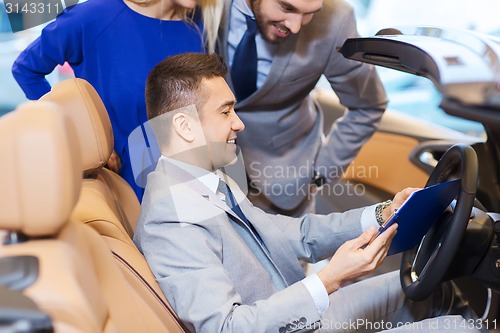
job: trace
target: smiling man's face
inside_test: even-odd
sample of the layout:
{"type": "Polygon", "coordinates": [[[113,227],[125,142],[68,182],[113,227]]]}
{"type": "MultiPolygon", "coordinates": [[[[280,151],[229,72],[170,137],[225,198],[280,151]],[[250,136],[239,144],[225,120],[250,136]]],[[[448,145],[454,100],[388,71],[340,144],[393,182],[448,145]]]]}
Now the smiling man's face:
{"type": "Polygon", "coordinates": [[[216,78],[204,79],[203,78],[201,92],[206,98],[205,102],[199,113],[201,126],[204,133],[212,170],[215,170],[235,162],[237,158],[237,147],[235,142],[237,133],[244,130],[244,124],[235,112],[234,107],[236,101],[234,96],[226,82],[222,77],[214,77],[216,78]]]}
{"type": "Polygon", "coordinates": [[[298,33],[303,25],[308,24],[312,19],[314,14],[322,9],[323,0],[247,0],[255,16],[258,27],[265,40],[271,43],[282,43],[289,35],[298,33]]]}

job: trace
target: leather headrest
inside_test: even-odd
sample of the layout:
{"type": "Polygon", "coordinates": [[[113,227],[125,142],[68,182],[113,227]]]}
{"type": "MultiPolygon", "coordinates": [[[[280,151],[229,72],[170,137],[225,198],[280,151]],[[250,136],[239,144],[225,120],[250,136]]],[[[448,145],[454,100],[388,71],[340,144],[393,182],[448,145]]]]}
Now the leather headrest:
{"type": "Polygon", "coordinates": [[[61,112],[54,103],[36,101],[23,104],[14,111],[0,118],[0,154],[2,162],[0,164],[0,229],[21,232],[28,236],[36,237],[56,234],[67,221],[79,197],[82,178],[80,153],[73,127],[71,123],[61,112]]]}
{"type": "Polygon", "coordinates": [[[59,105],[71,120],[75,127],[82,153],[82,159],[83,171],[90,171],[100,168],[106,164],[113,150],[114,141],[111,123],[106,109],[101,99],[95,89],[85,80],[76,78],[72,78],[60,82],[53,86],[51,91],[42,97],[40,100],[50,101],[59,105]]]}

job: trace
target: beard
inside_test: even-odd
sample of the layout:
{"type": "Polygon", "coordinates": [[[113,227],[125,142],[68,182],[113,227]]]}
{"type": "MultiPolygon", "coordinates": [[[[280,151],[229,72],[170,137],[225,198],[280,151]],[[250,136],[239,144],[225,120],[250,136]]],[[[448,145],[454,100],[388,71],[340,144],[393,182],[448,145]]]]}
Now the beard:
{"type": "MultiPolygon", "coordinates": [[[[262,0],[250,0],[250,5],[251,9],[254,14],[258,30],[265,41],[272,44],[279,44],[285,41],[287,37],[282,37],[276,36],[273,32],[273,23],[266,21],[263,14],[262,7],[262,0]]],[[[275,25],[282,25],[276,22],[275,25]]]]}

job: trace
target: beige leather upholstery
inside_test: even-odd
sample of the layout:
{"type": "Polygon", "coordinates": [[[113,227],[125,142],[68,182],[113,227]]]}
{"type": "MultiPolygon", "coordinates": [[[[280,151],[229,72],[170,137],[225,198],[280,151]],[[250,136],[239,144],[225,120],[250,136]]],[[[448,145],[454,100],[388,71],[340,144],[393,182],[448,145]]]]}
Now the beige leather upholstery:
{"type": "Polygon", "coordinates": [[[129,236],[133,236],[140,210],[140,204],[130,186],[122,178],[111,171],[103,167],[107,162],[113,150],[114,141],[110,120],[104,105],[95,89],[86,81],[82,79],[74,78],[60,82],[54,86],[50,92],[43,96],[41,100],[54,102],[60,106],[75,126],[82,153],[83,168],[87,178],[98,179],[107,184],[109,199],[108,203],[123,225],[129,236]]]}
{"type": "Polygon", "coordinates": [[[76,125],[75,127],[80,147],[82,147],[82,161],[84,171],[91,170],[104,166],[107,162],[113,150],[113,134],[111,124],[105,107],[97,92],[88,82],[80,79],[69,79],[55,85],[49,93],[44,96],[39,100],[55,102],[63,107],[64,110],[76,125]],[[90,112],[81,112],[82,107],[90,112]]]}
{"type": "Polygon", "coordinates": [[[0,221],[2,226],[8,230],[19,231],[29,236],[38,236],[56,234],[66,222],[68,216],[77,201],[80,189],[80,155],[77,148],[70,149],[70,146],[77,147],[76,138],[71,131],[67,131],[63,125],[64,119],[58,115],[57,106],[47,102],[43,103],[31,102],[23,105],[15,112],[2,117],[0,132],[2,143],[0,147],[0,182],[1,186],[0,201],[2,205],[0,221]],[[53,127],[54,133],[38,130],[42,126],[53,127]],[[55,138],[61,138],[69,144],[58,145],[55,138]],[[29,172],[36,167],[38,172],[29,172]],[[38,109],[44,112],[31,112],[38,109]]]}
{"type": "Polygon", "coordinates": [[[107,243],[129,284],[146,304],[137,310],[154,313],[161,320],[164,327],[160,332],[183,332],[182,327],[174,311],[166,299],[159,286],[145,259],[132,241],[109,205],[109,191],[104,183],[98,180],[84,179],[82,186],[81,197],[72,215],[74,219],[88,225],[98,232],[107,243]]]}
{"type": "MultiPolygon", "coordinates": [[[[32,102],[21,107],[7,116],[0,118],[0,151],[2,158],[0,165],[1,180],[5,182],[0,189],[1,199],[12,197],[0,212],[0,229],[23,232],[37,237],[17,244],[0,245],[0,257],[30,255],[39,258],[39,276],[36,282],[24,290],[25,294],[35,301],[40,308],[51,316],[56,332],[125,332],[182,332],[181,327],[168,314],[157,311],[123,273],[107,244],[92,228],[72,220],[69,216],[80,192],[81,174],[80,153],[71,123],[55,104],[44,102],[32,102]]],[[[138,264],[138,270],[145,269],[138,264]]]]}
{"type": "Polygon", "coordinates": [[[86,176],[83,181],[80,199],[72,214],[74,219],[90,226],[102,236],[112,251],[129,284],[147,304],[137,311],[153,313],[162,320],[163,327],[161,331],[178,332],[183,331],[175,314],[162,292],[155,278],[141,253],[137,249],[131,238],[137,222],[140,206],[135,194],[131,188],[121,177],[107,169],[103,168],[104,163],[109,157],[111,150],[107,149],[108,145],[113,145],[113,138],[108,130],[101,130],[109,128],[109,118],[100,99],[92,86],[82,79],[69,79],[54,86],[51,91],[41,99],[55,102],[78,128],[76,132],[82,145],[82,158],[84,162],[86,176]],[[107,152],[102,156],[100,152],[107,152]],[[88,166],[97,166],[92,169],[88,166]],[[103,142],[107,143],[104,147],[103,142]]]}

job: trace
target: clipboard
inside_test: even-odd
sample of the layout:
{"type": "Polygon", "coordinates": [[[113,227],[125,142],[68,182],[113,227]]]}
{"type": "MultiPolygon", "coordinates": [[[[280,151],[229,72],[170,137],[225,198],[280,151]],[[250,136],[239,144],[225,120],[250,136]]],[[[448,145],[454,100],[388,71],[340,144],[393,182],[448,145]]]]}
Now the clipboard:
{"type": "Polygon", "coordinates": [[[458,179],[426,187],[412,193],[404,203],[385,224],[381,226],[374,238],[384,232],[388,227],[394,223],[398,223],[398,228],[396,236],[393,239],[387,255],[396,254],[413,248],[418,245],[423,237],[430,229],[449,205],[458,195],[460,188],[460,179],[458,179]]]}

